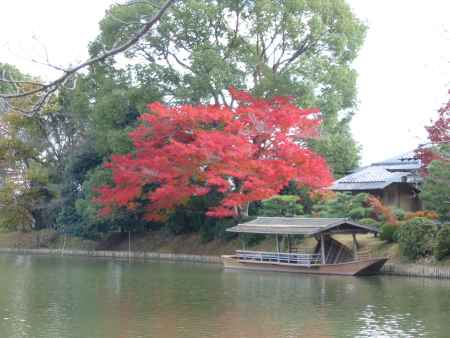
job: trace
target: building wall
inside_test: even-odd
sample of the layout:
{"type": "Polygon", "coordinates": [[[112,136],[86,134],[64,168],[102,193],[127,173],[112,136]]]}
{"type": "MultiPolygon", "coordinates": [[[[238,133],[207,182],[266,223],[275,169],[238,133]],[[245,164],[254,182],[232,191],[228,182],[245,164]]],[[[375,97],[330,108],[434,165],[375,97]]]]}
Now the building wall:
{"type": "Polygon", "coordinates": [[[397,183],[390,185],[383,190],[381,196],[383,203],[387,206],[399,208],[403,209],[407,211],[416,211],[421,209],[421,203],[419,199],[415,190],[409,185],[405,183],[397,183]]]}
{"type": "Polygon", "coordinates": [[[366,190],[368,191],[359,190],[347,191],[354,195],[363,192],[371,194],[377,197],[382,201],[384,205],[394,208],[400,208],[406,211],[415,211],[422,210],[422,204],[420,200],[417,195],[418,194],[409,184],[405,183],[394,183],[382,190],[366,190]]]}

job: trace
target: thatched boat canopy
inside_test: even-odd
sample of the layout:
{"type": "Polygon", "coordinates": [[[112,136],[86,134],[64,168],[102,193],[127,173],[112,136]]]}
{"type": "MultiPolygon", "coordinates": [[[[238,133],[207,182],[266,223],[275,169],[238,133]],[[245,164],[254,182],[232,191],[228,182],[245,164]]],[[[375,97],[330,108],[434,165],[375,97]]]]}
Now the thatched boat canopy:
{"type": "Polygon", "coordinates": [[[321,234],[354,234],[379,233],[378,229],[367,225],[363,225],[346,218],[311,218],[289,217],[257,217],[256,219],[227,229],[227,231],[241,233],[267,234],[282,235],[298,235],[315,236],[321,234]]]}

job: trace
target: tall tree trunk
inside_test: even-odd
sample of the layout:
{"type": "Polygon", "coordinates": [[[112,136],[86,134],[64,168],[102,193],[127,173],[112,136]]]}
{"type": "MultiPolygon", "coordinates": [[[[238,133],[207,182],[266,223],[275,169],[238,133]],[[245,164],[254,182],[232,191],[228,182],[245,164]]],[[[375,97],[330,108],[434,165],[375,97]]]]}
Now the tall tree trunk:
{"type": "Polygon", "coordinates": [[[248,210],[249,212],[249,202],[248,202],[244,204],[239,207],[239,216],[242,218],[248,217],[249,215],[248,210]]]}

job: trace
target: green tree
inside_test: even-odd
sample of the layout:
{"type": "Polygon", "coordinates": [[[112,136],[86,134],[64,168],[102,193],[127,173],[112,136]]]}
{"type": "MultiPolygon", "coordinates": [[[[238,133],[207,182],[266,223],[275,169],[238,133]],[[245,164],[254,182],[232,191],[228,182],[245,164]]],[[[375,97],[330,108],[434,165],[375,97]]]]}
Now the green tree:
{"type": "Polygon", "coordinates": [[[437,212],[441,220],[449,220],[450,216],[450,163],[445,160],[436,160],[431,162],[427,169],[428,173],[424,180],[420,197],[423,201],[426,208],[437,212]]]}
{"type": "Polygon", "coordinates": [[[434,255],[436,259],[440,260],[446,257],[450,256],[450,224],[448,223],[442,225],[437,233],[433,250],[434,255]]]}
{"type": "Polygon", "coordinates": [[[142,78],[139,73],[135,75],[139,76],[135,80],[130,72],[121,70],[116,71],[109,67],[108,73],[96,72],[92,73],[90,77],[95,82],[96,86],[89,95],[95,103],[89,112],[89,120],[88,131],[94,140],[96,151],[102,156],[107,157],[114,153],[126,153],[132,151],[132,144],[127,134],[136,127],[138,123],[138,116],[146,110],[146,104],[161,99],[161,95],[156,82],[146,78],[142,78]]]}
{"type": "Polygon", "coordinates": [[[27,199],[22,190],[21,191],[22,186],[10,181],[5,181],[0,188],[0,226],[2,229],[13,230],[30,230],[34,223],[33,215],[31,214],[27,199]]]}
{"type": "Polygon", "coordinates": [[[318,152],[324,155],[333,171],[335,178],[339,178],[349,174],[349,171],[357,167],[360,159],[359,153],[360,151],[360,147],[352,138],[349,126],[347,122],[343,123],[342,122],[334,128],[324,129],[320,139],[312,141],[312,147],[318,152]]]}
{"type": "Polygon", "coordinates": [[[139,75],[135,77],[127,70],[115,70],[106,64],[101,64],[79,83],[91,103],[79,102],[81,110],[86,109],[85,128],[84,136],[70,153],[65,165],[64,177],[66,177],[66,184],[64,188],[65,201],[58,217],[58,224],[67,228],[73,228],[75,232],[90,236],[99,231],[107,231],[113,229],[131,230],[144,227],[138,213],[131,213],[125,210],[119,210],[107,219],[100,219],[96,216],[98,211],[91,201],[97,187],[108,182],[111,173],[103,168],[103,163],[109,160],[112,154],[131,152],[132,145],[127,133],[134,129],[138,123],[138,118],[146,109],[146,103],[161,99],[161,95],[155,83],[149,78],[139,75]]]}
{"type": "MultiPolygon", "coordinates": [[[[58,194],[57,190],[52,181],[55,172],[52,168],[57,156],[59,136],[51,132],[58,122],[49,118],[46,111],[34,116],[27,116],[12,108],[9,101],[0,118],[1,131],[0,146],[0,162],[2,171],[1,202],[0,215],[2,225],[12,229],[28,229],[32,227],[41,227],[46,222],[52,225],[53,212],[49,211],[55,208],[51,202],[58,194]]],[[[14,67],[6,65],[1,65],[3,78],[27,82],[30,77],[22,74],[14,67]]],[[[21,99],[15,99],[13,106],[20,109],[24,108],[33,103],[34,98],[28,97],[21,99]]],[[[5,82],[0,90],[7,90],[11,83],[5,82]]],[[[33,84],[26,82],[25,86],[33,84]]],[[[58,147],[62,147],[61,142],[58,147]]]]}
{"type": "MultiPolygon", "coordinates": [[[[0,62],[0,79],[4,80],[0,82],[0,94],[5,93],[14,92],[16,89],[16,85],[13,81],[28,81],[32,80],[30,76],[21,72],[18,68],[12,65],[0,62]]],[[[0,99],[0,112],[5,111],[6,107],[5,102],[0,99]]]]}
{"type": "MultiPolygon", "coordinates": [[[[319,106],[324,118],[324,142],[317,141],[317,148],[326,156],[338,177],[355,167],[358,160],[358,149],[351,137],[348,126],[356,100],[356,72],[351,66],[364,39],[365,27],[353,14],[344,0],[312,1],[279,1],[273,0],[251,1],[209,1],[189,0],[175,3],[171,13],[161,20],[157,29],[127,52],[128,57],[140,62],[133,68],[135,73],[153,79],[160,87],[167,100],[192,104],[209,102],[233,104],[226,88],[231,85],[248,90],[258,96],[288,95],[295,97],[300,106],[319,106]]],[[[136,2],[131,6],[112,6],[110,13],[100,22],[101,34],[91,46],[91,52],[95,54],[121,41],[125,40],[139,28],[138,22],[149,12],[150,3],[136,2]]]]}
{"type": "Polygon", "coordinates": [[[303,206],[299,203],[300,197],[295,195],[278,195],[263,201],[261,207],[258,211],[258,215],[263,216],[285,216],[290,217],[294,216],[303,215],[303,206]]]}

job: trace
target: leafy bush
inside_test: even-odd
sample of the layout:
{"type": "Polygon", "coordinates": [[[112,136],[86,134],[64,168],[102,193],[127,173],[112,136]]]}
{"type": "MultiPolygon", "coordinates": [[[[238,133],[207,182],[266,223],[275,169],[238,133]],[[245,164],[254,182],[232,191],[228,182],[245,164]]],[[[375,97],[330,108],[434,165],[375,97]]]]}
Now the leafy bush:
{"type": "Polygon", "coordinates": [[[278,195],[263,201],[261,207],[258,211],[258,216],[294,216],[303,214],[303,206],[298,203],[300,198],[294,195],[278,195]]]}
{"type": "Polygon", "coordinates": [[[405,220],[406,215],[406,211],[400,208],[394,208],[393,207],[392,212],[397,220],[401,221],[405,220]]]}
{"type": "Polygon", "coordinates": [[[332,200],[332,199],[336,198],[337,193],[331,190],[313,190],[309,192],[309,196],[311,200],[311,201],[314,205],[317,204],[332,200]]]}
{"type": "Polygon", "coordinates": [[[321,200],[315,205],[313,209],[316,215],[320,217],[350,217],[354,219],[359,219],[368,218],[372,213],[372,208],[369,207],[367,202],[369,197],[368,193],[362,193],[354,195],[347,193],[336,193],[332,199],[321,200]]]}
{"type": "Polygon", "coordinates": [[[422,211],[411,212],[407,212],[405,216],[405,220],[410,220],[416,218],[426,218],[434,220],[438,219],[438,214],[434,211],[424,210],[420,210],[422,211]]]}
{"type": "Polygon", "coordinates": [[[380,223],[375,220],[371,218],[363,218],[358,220],[359,223],[365,225],[377,227],[379,224],[380,223]]]}
{"type": "Polygon", "coordinates": [[[442,226],[437,233],[434,247],[433,249],[433,253],[436,258],[436,259],[440,260],[448,256],[450,256],[450,224],[449,223],[442,225],[442,226]]]}
{"type": "Polygon", "coordinates": [[[435,234],[437,229],[436,226],[432,220],[425,218],[415,218],[401,224],[398,235],[398,239],[400,247],[401,254],[410,259],[415,259],[427,256],[432,254],[435,234]]]}
{"type": "Polygon", "coordinates": [[[348,216],[353,219],[358,219],[367,218],[367,217],[370,212],[367,208],[363,207],[357,207],[350,210],[349,211],[348,216]]]}
{"type": "Polygon", "coordinates": [[[381,232],[380,233],[380,239],[385,241],[389,243],[397,242],[398,240],[399,230],[399,226],[396,224],[392,224],[386,223],[388,224],[383,224],[380,228],[381,232]]]}

